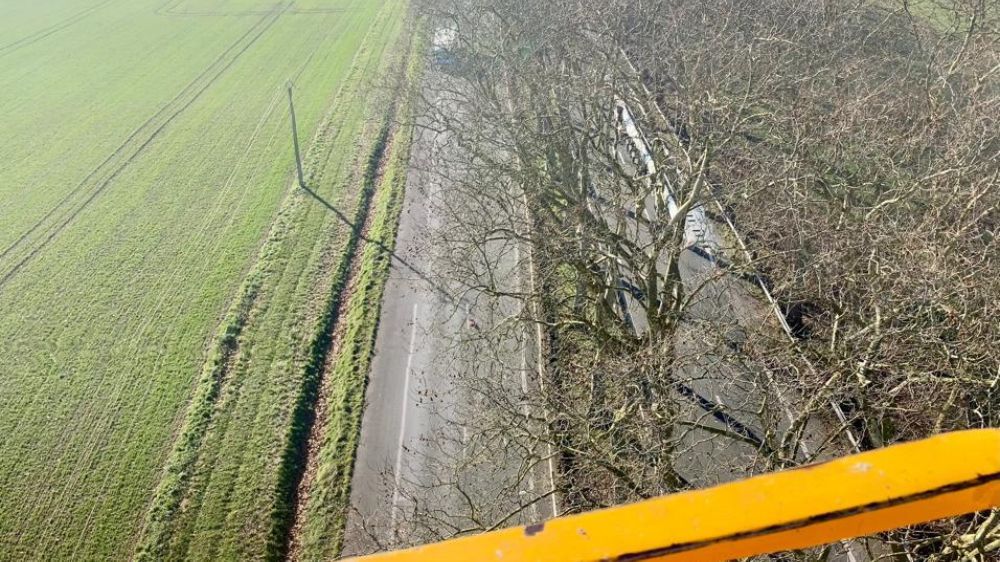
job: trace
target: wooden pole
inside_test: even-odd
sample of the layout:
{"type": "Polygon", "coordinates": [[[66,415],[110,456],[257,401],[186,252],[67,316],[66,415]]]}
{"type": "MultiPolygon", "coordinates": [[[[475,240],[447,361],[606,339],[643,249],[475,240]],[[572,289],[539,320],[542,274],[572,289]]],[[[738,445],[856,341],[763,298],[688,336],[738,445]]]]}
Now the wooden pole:
{"type": "Polygon", "coordinates": [[[295,154],[297,174],[300,187],[305,189],[306,185],[304,179],[303,170],[298,139],[297,126],[293,101],[292,84],[289,80],[287,87],[291,120],[293,145],[295,154]]]}

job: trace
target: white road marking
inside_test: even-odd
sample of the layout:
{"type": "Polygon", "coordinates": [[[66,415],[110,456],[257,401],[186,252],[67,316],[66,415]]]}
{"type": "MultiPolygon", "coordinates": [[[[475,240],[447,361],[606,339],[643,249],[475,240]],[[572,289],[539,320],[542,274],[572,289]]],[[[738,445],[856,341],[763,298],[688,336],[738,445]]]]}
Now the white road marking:
{"type": "MultiPolygon", "coordinates": [[[[551,513],[552,518],[559,516],[558,505],[555,490],[555,470],[552,447],[551,443],[546,443],[547,457],[547,464],[550,487],[551,513]]],[[[538,358],[537,373],[539,377],[538,385],[541,385],[542,367],[542,334],[540,325],[536,324],[536,331],[538,358]]],[[[525,393],[528,393],[527,370],[527,344],[522,349],[522,387],[525,393]]],[[[515,244],[514,249],[517,275],[519,288],[523,288],[524,283],[520,269],[521,259],[520,244],[515,244]]],[[[529,277],[533,282],[534,276],[534,263],[529,259],[529,277]]]]}
{"type": "Polygon", "coordinates": [[[391,514],[391,524],[394,532],[396,528],[401,496],[400,490],[401,486],[401,473],[405,435],[407,414],[409,403],[409,393],[412,369],[412,365],[415,348],[415,340],[417,324],[417,313],[418,305],[414,303],[411,324],[411,333],[405,375],[399,433],[398,447],[396,457],[394,479],[395,477],[391,514]]]}
{"type": "MultiPolygon", "coordinates": [[[[531,506],[531,513],[534,521],[539,521],[539,516],[538,505],[535,500],[536,496],[536,486],[534,470],[530,470],[528,482],[530,492],[531,506]]],[[[527,350],[526,346],[522,346],[521,351],[522,364],[521,373],[521,388],[526,397],[528,393],[528,386],[527,373],[528,367],[527,350]]],[[[522,404],[522,408],[526,419],[530,419],[530,412],[526,399],[522,404]]]]}

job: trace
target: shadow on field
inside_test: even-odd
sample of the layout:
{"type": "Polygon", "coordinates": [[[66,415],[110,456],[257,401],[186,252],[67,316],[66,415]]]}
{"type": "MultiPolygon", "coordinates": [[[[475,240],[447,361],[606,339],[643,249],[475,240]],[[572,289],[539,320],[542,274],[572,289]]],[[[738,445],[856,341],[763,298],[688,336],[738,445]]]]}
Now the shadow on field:
{"type": "MultiPolygon", "coordinates": [[[[454,302],[454,300],[446,289],[434,281],[426,274],[418,269],[396,253],[393,249],[387,246],[381,241],[372,239],[366,236],[362,233],[359,233],[359,237],[367,243],[375,244],[384,253],[389,255],[393,261],[411,271],[430,286],[443,297],[450,302],[454,302]]],[[[307,193],[314,199],[336,215],[343,223],[352,229],[356,229],[360,230],[362,225],[355,223],[341,211],[307,186],[300,186],[301,189],[307,193]]]]}

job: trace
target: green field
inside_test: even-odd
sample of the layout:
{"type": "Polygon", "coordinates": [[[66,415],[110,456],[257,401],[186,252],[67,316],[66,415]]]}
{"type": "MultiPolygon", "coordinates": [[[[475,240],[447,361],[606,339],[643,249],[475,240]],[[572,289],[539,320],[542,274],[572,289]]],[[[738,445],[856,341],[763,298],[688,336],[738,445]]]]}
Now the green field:
{"type": "Polygon", "coordinates": [[[308,559],[335,554],[386,259],[367,239],[392,244],[410,132],[396,119],[408,110],[407,93],[416,71],[405,0],[50,0],[12,0],[0,7],[0,372],[0,559],[214,559],[281,558],[293,542],[295,558],[308,559]],[[292,79],[309,192],[295,186],[285,83],[292,79]],[[307,490],[296,489],[304,473],[307,490]]]}

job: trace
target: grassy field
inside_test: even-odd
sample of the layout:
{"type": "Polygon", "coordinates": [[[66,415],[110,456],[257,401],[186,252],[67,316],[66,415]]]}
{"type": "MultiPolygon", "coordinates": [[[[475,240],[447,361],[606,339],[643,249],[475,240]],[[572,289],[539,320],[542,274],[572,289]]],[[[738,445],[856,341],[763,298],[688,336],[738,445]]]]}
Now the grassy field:
{"type": "Polygon", "coordinates": [[[40,3],[18,0],[0,7],[0,291],[0,557],[7,559],[244,558],[283,557],[297,511],[306,517],[296,524],[312,537],[300,552],[329,552],[325,541],[336,538],[349,468],[330,478],[329,463],[349,467],[367,359],[365,352],[346,354],[332,344],[346,332],[365,349],[375,329],[370,317],[382,285],[362,233],[374,232],[390,245],[400,160],[409,148],[406,128],[389,125],[406,104],[393,102],[407,81],[405,0],[304,0],[274,3],[263,0],[62,0],[40,3]],[[293,80],[310,193],[295,187],[284,83],[293,80]],[[308,494],[310,507],[298,508],[298,481],[308,472],[304,444],[320,408],[316,478],[329,492],[308,494]]]}

